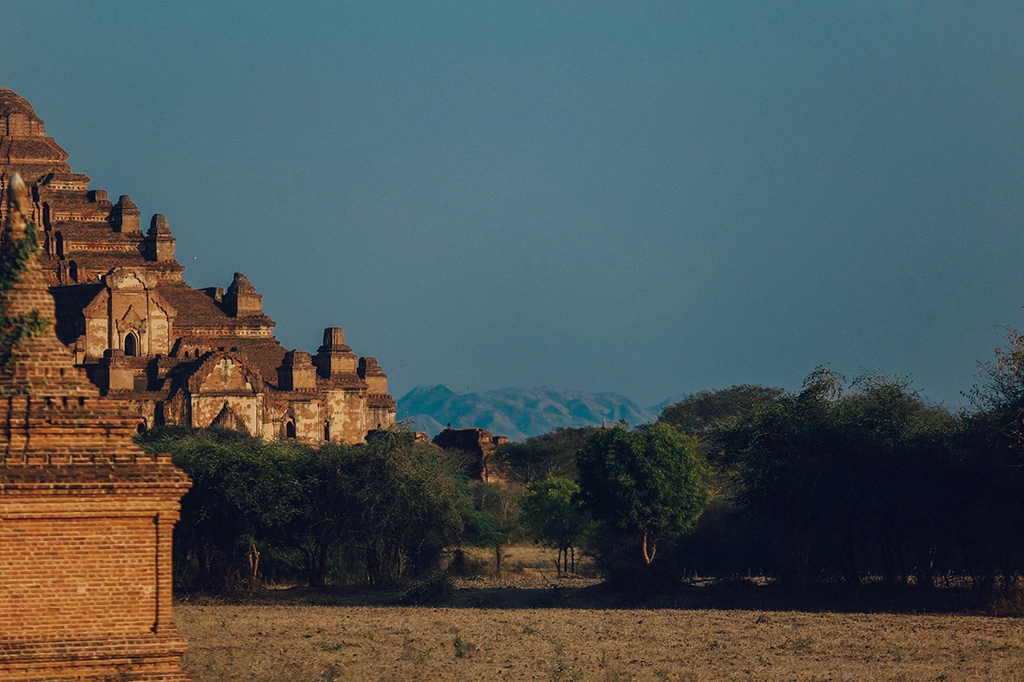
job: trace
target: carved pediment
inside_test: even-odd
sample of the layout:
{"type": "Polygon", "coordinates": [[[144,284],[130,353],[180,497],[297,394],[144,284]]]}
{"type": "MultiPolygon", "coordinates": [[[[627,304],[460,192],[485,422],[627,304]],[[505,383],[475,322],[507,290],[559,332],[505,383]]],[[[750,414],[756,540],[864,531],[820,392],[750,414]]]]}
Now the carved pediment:
{"type": "Polygon", "coordinates": [[[105,318],[107,314],[108,305],[110,294],[108,289],[101,289],[91,301],[83,309],[83,316],[88,319],[105,318]]]}
{"type": "Polygon", "coordinates": [[[165,299],[155,292],[150,292],[150,305],[155,308],[164,315],[167,319],[173,319],[176,314],[176,309],[168,303],[165,299]]]}
{"type": "Polygon", "coordinates": [[[221,410],[213,420],[209,426],[216,427],[237,431],[247,435],[251,435],[247,427],[244,419],[225,401],[221,410]]]}
{"type": "Polygon", "coordinates": [[[190,377],[188,383],[189,390],[192,394],[213,393],[235,393],[256,394],[262,389],[262,382],[258,372],[250,368],[237,355],[216,353],[203,361],[190,377]]]}
{"type": "Polygon", "coordinates": [[[146,320],[137,313],[134,306],[129,306],[122,318],[116,321],[116,329],[120,335],[132,331],[143,334],[146,330],[146,320]]]}
{"type": "Polygon", "coordinates": [[[130,268],[114,268],[105,276],[105,282],[108,288],[112,290],[144,290],[149,288],[148,277],[143,273],[130,268]]]}

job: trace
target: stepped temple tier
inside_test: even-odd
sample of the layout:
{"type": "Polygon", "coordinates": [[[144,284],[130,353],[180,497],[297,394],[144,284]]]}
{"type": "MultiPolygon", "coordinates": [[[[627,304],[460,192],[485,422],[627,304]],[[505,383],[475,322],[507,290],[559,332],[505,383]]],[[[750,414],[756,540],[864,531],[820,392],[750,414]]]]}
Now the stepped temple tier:
{"type": "Polygon", "coordinates": [[[5,177],[4,226],[0,247],[0,406],[2,413],[0,435],[0,680],[188,680],[178,665],[186,647],[172,619],[172,529],[179,516],[179,501],[190,485],[188,477],[173,466],[169,455],[150,455],[132,440],[138,423],[135,408],[117,397],[102,397],[54,332],[55,306],[35,246],[37,231],[21,209],[31,204],[28,189],[17,174],[5,177]]]}
{"type": "Polygon", "coordinates": [[[165,215],[153,215],[145,228],[142,213],[127,194],[113,202],[105,190],[89,189],[89,177],[70,170],[67,153],[46,134],[44,123],[25,99],[0,87],[0,200],[0,211],[4,213],[12,175],[18,172],[28,186],[27,217],[38,225],[39,265],[55,301],[55,332],[66,353],[102,393],[130,402],[139,416],[137,427],[144,430],[158,425],[219,426],[266,438],[296,438],[310,442],[360,442],[369,431],[395,423],[395,402],[387,391],[387,377],[373,357],[356,357],[339,328],[327,328],[317,354],[283,348],[272,334],[275,322],[262,312],[262,297],[244,274],[236,272],[228,287],[191,288],[182,281],[183,268],[175,258],[175,241],[165,215]]]}

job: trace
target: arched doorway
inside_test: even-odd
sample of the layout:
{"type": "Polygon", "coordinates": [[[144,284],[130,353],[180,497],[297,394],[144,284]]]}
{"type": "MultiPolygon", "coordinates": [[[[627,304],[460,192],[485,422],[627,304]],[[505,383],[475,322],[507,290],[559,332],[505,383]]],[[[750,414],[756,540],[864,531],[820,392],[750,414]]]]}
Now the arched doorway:
{"type": "Polygon", "coordinates": [[[293,421],[290,420],[285,423],[285,432],[286,438],[292,439],[296,438],[296,429],[295,425],[293,421]]]}
{"type": "Polygon", "coordinates": [[[135,356],[139,355],[139,343],[138,338],[135,333],[128,333],[124,339],[124,354],[127,356],[135,356]]]}

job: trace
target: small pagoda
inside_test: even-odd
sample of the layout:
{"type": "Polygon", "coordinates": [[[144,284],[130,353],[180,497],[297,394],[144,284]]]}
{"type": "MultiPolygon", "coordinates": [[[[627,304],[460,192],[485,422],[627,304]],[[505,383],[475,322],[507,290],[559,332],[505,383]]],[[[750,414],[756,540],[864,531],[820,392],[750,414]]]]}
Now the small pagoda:
{"type": "Polygon", "coordinates": [[[179,517],[180,499],[190,486],[189,478],[174,466],[169,455],[148,455],[132,440],[140,419],[125,400],[101,396],[54,333],[55,304],[38,262],[39,234],[25,212],[30,200],[24,183],[15,175],[0,198],[6,209],[0,251],[0,530],[0,680],[188,680],[179,663],[187,647],[172,619],[172,528],[179,517]]]}

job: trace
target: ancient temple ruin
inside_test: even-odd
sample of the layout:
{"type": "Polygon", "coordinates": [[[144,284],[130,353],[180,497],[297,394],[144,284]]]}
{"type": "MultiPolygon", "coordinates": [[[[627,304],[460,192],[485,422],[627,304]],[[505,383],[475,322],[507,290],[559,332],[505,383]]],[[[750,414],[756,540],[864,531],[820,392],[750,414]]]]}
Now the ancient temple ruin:
{"type": "Polygon", "coordinates": [[[456,459],[460,466],[472,480],[481,480],[488,483],[508,484],[509,480],[508,464],[498,456],[498,446],[508,443],[509,439],[505,436],[497,436],[485,429],[473,428],[453,429],[450,425],[433,439],[433,443],[447,452],[456,459]]]}
{"type": "Polygon", "coordinates": [[[116,397],[102,397],[54,332],[55,307],[40,260],[29,247],[35,239],[34,228],[17,208],[31,203],[25,187],[17,176],[6,178],[5,225],[0,247],[0,464],[0,680],[189,680],[178,666],[186,647],[172,619],[172,530],[179,513],[179,501],[190,485],[187,476],[173,466],[169,455],[148,455],[132,440],[139,420],[132,405],[116,397]]]}
{"type": "Polygon", "coordinates": [[[373,357],[357,357],[346,343],[342,328],[327,328],[317,354],[283,348],[273,335],[274,321],[262,312],[262,297],[244,274],[236,272],[228,287],[191,288],[181,279],[184,268],[175,258],[175,242],[164,214],[153,215],[144,231],[141,211],[126,194],[111,202],[106,191],[89,189],[89,177],[71,170],[66,152],[46,133],[44,123],[25,99],[0,87],[0,199],[8,192],[12,173],[19,172],[30,189],[26,214],[39,225],[39,268],[56,302],[56,333],[67,354],[103,394],[126,399],[140,415],[136,426],[144,430],[158,425],[219,426],[267,438],[296,438],[311,442],[360,442],[370,430],[394,424],[396,403],[387,391],[387,377],[373,357]]]}

